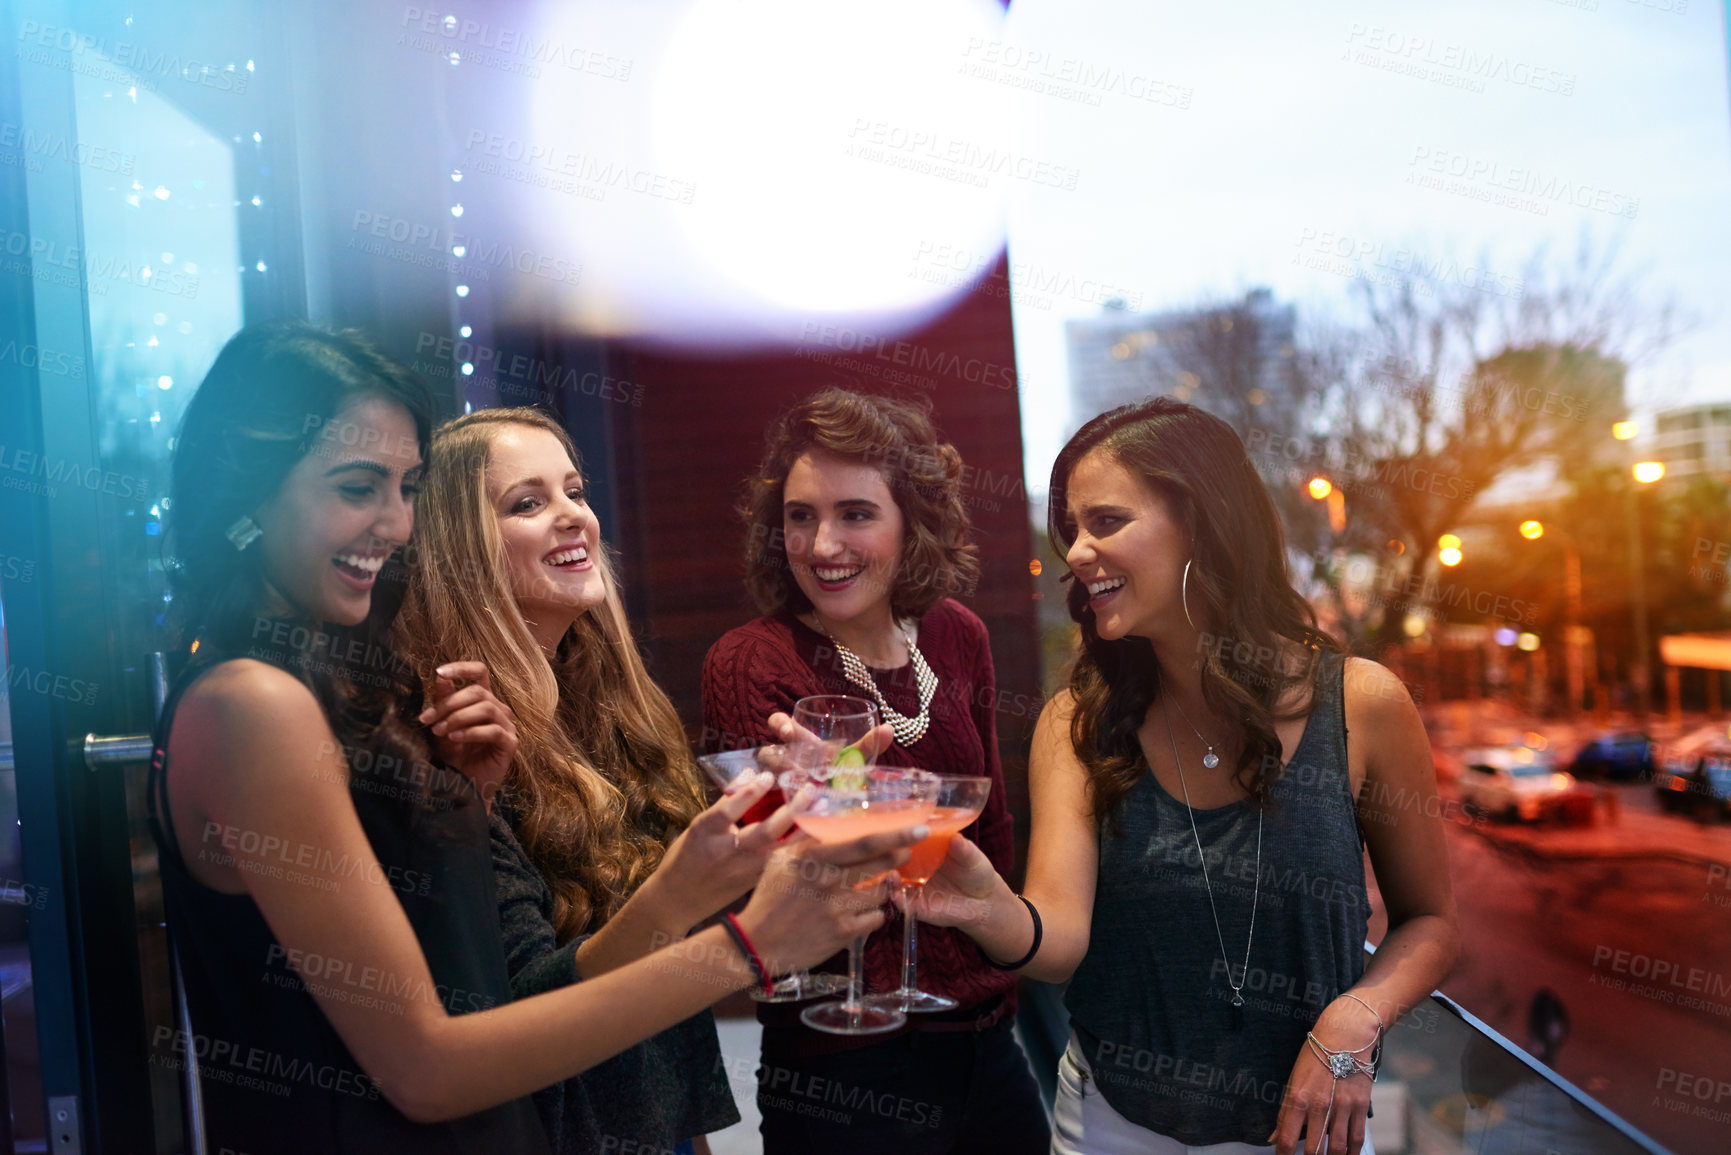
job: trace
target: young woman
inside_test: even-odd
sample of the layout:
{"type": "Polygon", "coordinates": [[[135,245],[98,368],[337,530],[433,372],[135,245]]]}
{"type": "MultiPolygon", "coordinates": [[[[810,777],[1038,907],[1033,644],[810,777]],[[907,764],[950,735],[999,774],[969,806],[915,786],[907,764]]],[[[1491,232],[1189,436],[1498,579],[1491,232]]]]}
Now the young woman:
{"type": "MultiPolygon", "coordinates": [[[[782,813],[736,841],[730,831],[743,803],[731,796],[704,812],[703,791],[678,715],[647,672],[633,639],[571,439],[562,427],[537,409],[487,409],[456,419],[435,432],[419,503],[414,586],[405,607],[401,633],[421,666],[443,653],[484,654],[491,685],[514,716],[519,739],[516,761],[494,809],[491,835],[512,991],[521,997],[595,976],[686,932],[750,890],[790,817],[782,813]]],[[[656,1153],[738,1121],[708,1010],[535,1098],[557,1151],[592,1152],[631,1142],[656,1153]]]]}
{"type": "Polygon", "coordinates": [[[499,941],[482,790],[496,785],[518,748],[515,728],[478,662],[456,661],[429,672],[431,704],[418,715],[422,689],[384,641],[394,599],[372,596],[394,553],[408,540],[432,405],[425,384],[354,337],[281,322],[245,330],[227,344],[187,409],[172,462],[172,576],[194,655],[161,718],[151,786],[169,923],[184,976],[193,1034],[176,1034],[156,1061],[199,1065],[210,1146],[252,1152],[497,1152],[547,1149],[527,1093],[569,1078],[754,980],[751,955],[815,962],[883,918],[866,904],[883,897],[882,887],[855,894],[823,866],[889,868],[912,836],[776,853],[734,930],[716,927],[580,986],[512,1003],[499,941]]]}
{"type": "Polygon", "coordinates": [[[1013,895],[990,860],[959,840],[927,891],[923,917],[963,927],[988,955],[1043,981],[1066,982],[1073,1034],[1061,1068],[1053,1153],[1177,1152],[1206,1145],[1209,1152],[1298,1151],[1360,1151],[1382,1029],[1430,993],[1451,967],[1460,943],[1426,733],[1404,686],[1377,663],[1344,657],[1290,585],[1275,508],[1231,427],[1198,408],[1162,397],[1095,417],[1066,446],[1052,469],[1050,532],[1070,567],[1069,605],[1083,640],[1067,689],[1046,706],[1037,728],[1031,764],[1032,837],[1025,893],[1013,895]],[[1362,951],[1368,915],[1362,847],[1368,846],[1390,926],[1368,969],[1362,951]]]}
{"type": "MultiPolygon", "coordinates": [[[[960,491],[961,460],[923,411],[910,404],[831,389],[795,407],[772,426],[743,511],[748,528],[748,585],[766,615],[725,635],[706,656],[704,683],[705,729],[717,745],[747,745],[770,739],[758,719],[811,694],[848,694],[876,700],[896,736],[880,763],[993,779],[987,808],[965,837],[1000,872],[1012,869],[1013,843],[994,726],[995,681],[987,633],[979,618],[946,595],[972,587],[979,568],[960,491]]],[[[959,1000],[957,1011],[913,1015],[900,1033],[853,1038],[819,1034],[798,1023],[798,1004],[760,1006],[764,1032],[759,1098],[766,1155],[813,1152],[1010,1153],[1045,1151],[1049,1128],[1033,1077],[1012,1033],[1015,978],[993,967],[956,931],[932,927],[919,937],[920,988],[959,1000]]],[[[870,939],[864,956],[868,991],[887,992],[900,987],[901,933],[870,939]]]]}

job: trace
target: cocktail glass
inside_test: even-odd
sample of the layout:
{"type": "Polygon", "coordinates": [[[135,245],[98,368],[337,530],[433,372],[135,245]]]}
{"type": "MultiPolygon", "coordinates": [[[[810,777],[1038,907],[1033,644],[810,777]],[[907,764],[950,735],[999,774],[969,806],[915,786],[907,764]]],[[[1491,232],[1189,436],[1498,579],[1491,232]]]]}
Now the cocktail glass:
{"type": "MultiPolygon", "coordinates": [[[[834,843],[915,826],[931,820],[939,779],[926,771],[907,769],[837,767],[807,786],[804,808],[794,816],[800,828],[821,842],[834,843]]],[[[863,1035],[890,1032],[905,1024],[906,1016],[898,1005],[873,1004],[862,998],[862,957],[867,935],[859,935],[850,945],[847,995],[844,1000],[811,1007],[801,1013],[801,1021],[814,1029],[840,1035],[863,1035]]],[[[799,788],[796,770],[782,779],[784,790],[799,788]]],[[[875,886],[876,878],[858,884],[875,886]]]]}
{"type": "Polygon", "coordinates": [[[795,735],[786,748],[794,766],[801,769],[825,770],[838,765],[844,768],[862,768],[876,764],[875,752],[868,752],[866,740],[879,725],[879,713],[875,704],[864,698],[845,695],[815,695],[796,700],[792,712],[795,735]]]}
{"type": "Polygon", "coordinates": [[[919,990],[917,983],[917,920],[912,913],[914,900],[944,861],[952,838],[977,820],[983,810],[990,791],[991,779],[986,777],[942,777],[939,781],[934,799],[935,808],[928,823],[933,833],[913,847],[909,861],[899,868],[904,912],[904,956],[901,988],[896,992],[871,997],[868,1002],[894,1003],[903,1011],[930,1012],[953,1009],[960,1004],[953,998],[919,990]]]}
{"type": "MultiPolygon", "coordinates": [[[[724,790],[735,780],[767,770],[775,774],[787,770],[792,761],[786,748],[780,745],[767,745],[761,747],[728,751],[700,757],[696,760],[712,781],[724,790]]],[[[846,980],[838,975],[814,973],[802,968],[776,980],[768,993],[757,987],[749,992],[754,1001],[778,1003],[793,1002],[845,993],[846,980]]],[[[742,826],[766,819],[786,801],[779,782],[737,821],[742,826]]]]}

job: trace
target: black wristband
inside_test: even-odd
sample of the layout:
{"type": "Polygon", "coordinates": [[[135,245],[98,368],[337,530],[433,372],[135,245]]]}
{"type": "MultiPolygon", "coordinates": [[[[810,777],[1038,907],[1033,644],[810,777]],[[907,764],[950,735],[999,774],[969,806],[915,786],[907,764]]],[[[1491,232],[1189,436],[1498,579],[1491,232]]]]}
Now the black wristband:
{"type": "Polygon", "coordinates": [[[733,940],[752,970],[756,983],[765,994],[773,992],[773,980],[766,970],[755,948],[739,925],[735,916],[727,912],[721,924],[733,940]]]}
{"type": "Polygon", "coordinates": [[[1005,964],[995,961],[976,944],[976,948],[982,959],[988,966],[1001,971],[1012,971],[1019,970],[1033,960],[1041,945],[1043,934],[1043,926],[1037,910],[1031,902],[1024,895],[1016,895],[1018,899],[1023,902],[1031,915],[1033,927],[1033,938],[1029,949],[1022,958],[1013,963],[1005,964]]]}

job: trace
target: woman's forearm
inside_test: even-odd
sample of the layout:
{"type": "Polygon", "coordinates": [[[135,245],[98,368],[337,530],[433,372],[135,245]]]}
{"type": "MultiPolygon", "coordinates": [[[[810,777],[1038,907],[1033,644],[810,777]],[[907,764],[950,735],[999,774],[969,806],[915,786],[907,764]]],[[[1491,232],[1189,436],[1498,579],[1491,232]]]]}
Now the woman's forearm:
{"type": "Polygon", "coordinates": [[[585,979],[591,979],[642,958],[681,937],[701,919],[684,910],[657,877],[652,875],[605,925],[578,948],[575,956],[579,973],[585,979]]]}
{"type": "MultiPolygon", "coordinates": [[[[1417,915],[1391,929],[1370,961],[1361,980],[1352,989],[1352,993],[1372,1006],[1386,1028],[1392,1027],[1396,1020],[1430,996],[1452,970],[1459,952],[1459,935],[1457,925],[1439,914],[1417,915]]],[[[1343,1040],[1326,1040],[1333,1046],[1345,1045],[1343,1040]]]]}
{"type": "Polygon", "coordinates": [[[631,965],[543,996],[468,1015],[427,1014],[421,1019],[420,1038],[391,1073],[371,1072],[387,1097],[412,1120],[431,1122],[461,1117],[567,1079],[690,1017],[729,993],[750,985],[754,975],[724,930],[711,927],[631,965]]]}
{"type": "Polygon", "coordinates": [[[983,909],[972,919],[958,926],[973,938],[988,959],[1007,964],[1025,957],[1034,943],[1035,927],[1028,903],[1040,912],[1040,947],[1032,959],[1016,973],[1044,982],[1067,982],[1087,951],[1086,930],[1079,933],[1060,897],[1046,897],[1031,884],[1026,891],[1026,904],[1000,878],[991,897],[977,901],[983,909]]]}

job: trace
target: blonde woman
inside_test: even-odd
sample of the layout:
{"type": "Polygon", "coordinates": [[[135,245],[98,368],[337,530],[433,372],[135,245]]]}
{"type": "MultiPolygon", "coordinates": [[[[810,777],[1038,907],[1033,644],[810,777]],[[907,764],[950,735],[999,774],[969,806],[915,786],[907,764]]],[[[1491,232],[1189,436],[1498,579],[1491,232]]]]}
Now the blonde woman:
{"type": "MultiPolygon", "coordinates": [[[[419,509],[417,582],[404,608],[405,644],[419,654],[462,653],[485,661],[495,693],[513,711],[519,739],[517,758],[494,807],[492,830],[501,919],[513,992],[522,997],[596,976],[677,938],[751,889],[790,818],[784,811],[736,837],[733,822],[750,804],[737,794],[706,811],[700,781],[678,715],[643,667],[584,487],[575,449],[565,430],[540,410],[513,408],[480,411],[445,424],[434,434],[419,509]]],[[[739,1120],[722,1066],[712,1016],[707,1010],[604,1064],[535,1096],[556,1150],[667,1149],[739,1120]]]]}

